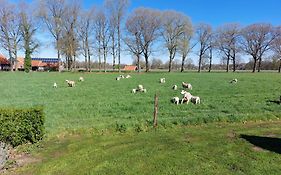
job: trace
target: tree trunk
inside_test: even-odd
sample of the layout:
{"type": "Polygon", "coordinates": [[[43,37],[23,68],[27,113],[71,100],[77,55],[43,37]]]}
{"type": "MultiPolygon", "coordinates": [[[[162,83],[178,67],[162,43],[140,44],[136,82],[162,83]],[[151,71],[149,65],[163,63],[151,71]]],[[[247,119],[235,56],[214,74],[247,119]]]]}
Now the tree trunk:
{"type": "Polygon", "coordinates": [[[59,45],[59,41],[60,40],[56,39],[57,51],[57,55],[59,63],[58,62],[59,66],[58,64],[59,68],[59,72],[63,71],[61,69],[61,67],[62,63],[60,57],[60,52],[59,45]]]}
{"type": "Polygon", "coordinates": [[[202,72],[201,71],[202,58],[202,54],[200,52],[199,61],[198,73],[202,72]]]}
{"type": "Polygon", "coordinates": [[[227,65],[226,72],[229,72],[229,68],[230,56],[228,54],[227,59],[227,65]]]}
{"type": "Polygon", "coordinates": [[[172,67],[172,63],[173,57],[172,59],[170,55],[169,64],[169,68],[168,72],[171,72],[172,67]]]}
{"type": "Polygon", "coordinates": [[[257,60],[259,61],[258,66],[258,72],[262,71],[261,70],[262,58],[261,57],[257,60]]]}
{"type": "Polygon", "coordinates": [[[91,72],[91,60],[90,49],[88,47],[88,55],[87,53],[88,57],[88,71],[91,72]]]}
{"type": "Polygon", "coordinates": [[[116,59],[115,55],[116,57],[115,50],[115,37],[113,33],[112,38],[112,52],[113,66],[113,71],[115,71],[115,67],[116,65],[115,66],[116,59]]]}
{"type": "Polygon", "coordinates": [[[209,63],[210,61],[209,68],[209,72],[211,72],[212,68],[212,48],[210,48],[210,52],[209,63]]]}
{"type": "Polygon", "coordinates": [[[107,48],[104,48],[103,53],[104,51],[103,55],[104,59],[104,72],[106,72],[106,54],[105,49],[107,48]]]}
{"type": "Polygon", "coordinates": [[[15,67],[15,71],[17,71],[17,49],[15,47],[15,53],[14,54],[15,58],[14,67],[15,67]]]}
{"type": "Polygon", "coordinates": [[[251,72],[255,73],[256,71],[257,62],[257,58],[256,57],[252,58],[254,59],[253,71],[251,72]]]}
{"type": "Polygon", "coordinates": [[[279,63],[279,67],[278,72],[281,73],[281,59],[280,57],[279,63]]]}
{"type": "Polygon", "coordinates": [[[140,73],[140,68],[141,70],[140,63],[140,54],[137,54],[137,61],[138,73],[140,73]]]}
{"type": "Polygon", "coordinates": [[[88,52],[85,52],[85,67],[87,72],[88,70],[87,58],[87,54],[86,53],[88,52]]]}
{"type": "Polygon", "coordinates": [[[146,66],[146,72],[149,72],[149,64],[148,60],[149,58],[147,54],[144,54],[145,58],[146,66]]]}
{"type": "Polygon", "coordinates": [[[236,56],[235,51],[232,59],[233,59],[233,72],[236,72],[236,56]]]}
{"type": "Polygon", "coordinates": [[[182,63],[181,68],[181,72],[184,72],[184,68],[186,56],[184,53],[182,56],[182,63]]]}
{"type": "Polygon", "coordinates": [[[99,72],[101,72],[101,50],[99,45],[98,53],[98,57],[99,61],[98,65],[99,63],[99,72]]]}
{"type": "Polygon", "coordinates": [[[119,24],[117,29],[118,37],[118,71],[121,72],[121,35],[120,28],[120,24],[119,24]]]}

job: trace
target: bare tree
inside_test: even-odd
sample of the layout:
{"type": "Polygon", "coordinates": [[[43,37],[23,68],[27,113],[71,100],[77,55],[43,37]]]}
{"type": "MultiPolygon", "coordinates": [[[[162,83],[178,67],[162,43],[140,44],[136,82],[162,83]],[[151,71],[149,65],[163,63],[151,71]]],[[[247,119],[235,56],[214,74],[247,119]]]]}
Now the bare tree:
{"type": "Polygon", "coordinates": [[[190,20],[187,16],[181,13],[174,11],[164,11],[162,14],[162,26],[161,34],[164,39],[165,43],[166,48],[167,47],[169,54],[169,72],[171,72],[172,66],[172,62],[174,59],[176,55],[181,37],[185,33],[191,32],[190,31],[192,27],[190,20]]]}
{"type": "MultiPolygon", "coordinates": [[[[39,15],[49,31],[55,40],[55,47],[57,51],[57,56],[60,61],[61,58],[61,48],[60,44],[62,39],[63,31],[63,22],[66,11],[66,4],[65,0],[39,0],[40,6],[40,10],[39,15]]],[[[59,71],[61,71],[60,66],[61,68],[61,60],[59,63],[59,71]]]]}
{"type": "Polygon", "coordinates": [[[86,11],[82,11],[79,17],[78,21],[78,32],[79,38],[82,43],[81,44],[82,54],[85,58],[85,62],[86,70],[87,71],[91,72],[91,56],[92,54],[91,49],[92,51],[91,44],[93,42],[91,42],[93,34],[94,28],[95,16],[95,8],[93,8],[91,9],[86,11]]]}
{"type": "Polygon", "coordinates": [[[179,44],[178,48],[180,55],[181,53],[182,59],[181,68],[181,72],[183,72],[185,67],[186,59],[188,55],[196,45],[196,43],[191,43],[191,41],[193,34],[193,29],[191,25],[190,29],[185,31],[181,36],[179,40],[179,44]]]}
{"type": "Polygon", "coordinates": [[[109,11],[110,15],[110,30],[111,40],[112,44],[111,45],[113,60],[113,69],[115,69],[115,65],[116,53],[118,56],[118,68],[119,72],[121,71],[120,67],[121,61],[121,32],[121,23],[125,16],[125,14],[129,5],[129,0],[106,0],[105,3],[106,6],[109,11]],[[116,34],[117,32],[117,54],[116,51],[116,44],[115,40],[116,34]]]}
{"type": "Polygon", "coordinates": [[[252,56],[253,61],[254,61],[253,69],[252,73],[256,72],[257,64],[257,62],[259,62],[258,69],[259,72],[261,67],[262,58],[266,52],[270,49],[270,47],[273,42],[275,37],[273,34],[272,26],[269,24],[265,24],[261,23],[259,24],[253,24],[246,27],[242,29],[241,36],[242,34],[241,45],[241,49],[246,53],[252,56]]]}
{"type": "Polygon", "coordinates": [[[276,37],[273,42],[272,47],[272,49],[278,57],[279,59],[279,65],[278,72],[281,73],[281,26],[277,27],[276,27],[275,31],[275,35],[276,37]]]}
{"type": "Polygon", "coordinates": [[[161,25],[161,12],[158,11],[153,9],[147,8],[138,8],[133,11],[129,17],[127,22],[127,24],[129,20],[131,22],[129,23],[135,27],[135,31],[137,31],[137,35],[139,35],[140,39],[140,43],[141,49],[145,59],[146,65],[146,72],[150,71],[149,70],[149,58],[152,52],[152,47],[155,41],[159,36],[159,32],[161,25]]]}
{"type": "Polygon", "coordinates": [[[127,34],[125,38],[124,37],[124,41],[127,46],[129,52],[130,52],[136,57],[137,61],[138,72],[140,72],[141,67],[140,66],[140,59],[142,52],[143,54],[143,49],[141,45],[141,34],[138,27],[139,27],[136,23],[135,19],[136,17],[131,15],[127,20],[126,23],[126,28],[127,34]]]}
{"type": "Polygon", "coordinates": [[[240,28],[239,24],[227,24],[218,28],[217,32],[216,33],[216,46],[226,59],[227,63],[226,71],[229,72],[229,68],[230,60],[234,61],[233,62],[233,72],[237,71],[236,70],[236,58],[238,51],[239,53],[238,41],[240,33],[240,28]]]}
{"type": "Polygon", "coordinates": [[[210,45],[212,37],[212,27],[210,25],[201,23],[203,24],[201,24],[198,25],[196,31],[197,39],[199,46],[199,63],[198,72],[201,72],[201,70],[203,58],[206,54],[206,52],[210,49],[211,45],[210,45]]]}
{"type": "MultiPolygon", "coordinates": [[[[107,18],[106,17],[104,10],[102,9],[97,12],[96,16],[95,25],[94,23],[95,29],[96,37],[98,44],[99,63],[99,65],[101,65],[101,55],[103,55],[103,58],[104,72],[106,72],[106,63],[108,51],[108,46],[110,38],[109,27],[109,22],[107,18]]],[[[98,67],[100,68],[100,66],[98,67]]]]}
{"type": "Polygon", "coordinates": [[[23,46],[25,53],[24,66],[25,72],[29,72],[31,69],[31,56],[34,51],[39,47],[39,44],[35,37],[36,32],[39,26],[38,26],[34,16],[35,15],[30,12],[33,12],[32,7],[27,4],[21,4],[20,19],[21,23],[20,24],[21,34],[23,41],[23,46]]]}
{"type": "Polygon", "coordinates": [[[80,7],[78,3],[79,2],[68,2],[63,18],[62,41],[61,39],[61,41],[60,46],[64,55],[66,56],[66,62],[68,70],[76,70],[76,61],[77,55],[79,48],[79,44],[77,30],[78,32],[78,16],[80,12],[80,7]]]}
{"type": "Polygon", "coordinates": [[[8,52],[9,56],[10,63],[11,65],[10,70],[13,71],[14,67],[17,68],[16,63],[17,65],[17,53],[19,49],[19,44],[21,39],[20,26],[20,20],[18,17],[18,12],[15,6],[15,5],[10,4],[6,1],[5,0],[1,0],[0,3],[1,4],[0,9],[0,42],[3,48],[8,52]]]}

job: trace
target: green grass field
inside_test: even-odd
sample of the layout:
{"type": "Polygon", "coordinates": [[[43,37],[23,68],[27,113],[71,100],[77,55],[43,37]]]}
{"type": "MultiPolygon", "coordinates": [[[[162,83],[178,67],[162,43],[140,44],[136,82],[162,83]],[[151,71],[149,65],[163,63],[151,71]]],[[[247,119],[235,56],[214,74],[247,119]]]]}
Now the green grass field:
{"type": "Polygon", "coordinates": [[[41,161],[19,169],[16,174],[280,174],[280,154],[273,152],[253,149],[253,145],[238,136],[242,134],[267,136],[271,134],[277,138],[281,136],[281,132],[279,119],[281,115],[281,106],[270,101],[278,100],[281,93],[281,75],[276,73],[261,73],[257,74],[245,73],[165,73],[131,74],[133,79],[114,80],[120,74],[78,73],[34,73],[27,74],[19,72],[15,73],[3,73],[0,76],[1,83],[0,102],[1,107],[25,107],[39,105],[44,107],[46,118],[46,136],[43,142],[39,144],[39,148],[31,148],[32,155],[41,161]],[[171,90],[174,84],[180,86],[182,81],[189,82],[194,86],[191,94],[201,97],[201,105],[174,105],[169,100],[174,96],[180,96],[181,87],[178,91],[171,90]],[[153,100],[155,92],[159,94],[159,129],[156,131],[152,129],[151,123],[153,115],[153,100]],[[81,75],[85,78],[85,82],[77,83],[75,88],[68,88],[65,80],[78,80],[81,75]],[[144,85],[148,92],[140,94],[132,94],[131,90],[139,84],[144,85]],[[158,83],[161,76],[166,78],[166,84],[158,83]],[[238,84],[232,84],[228,82],[234,78],[238,78],[238,84]],[[58,85],[57,89],[51,87],[55,81],[58,85]],[[122,134],[114,131],[128,131],[122,134]],[[259,120],[272,121],[264,123],[259,120]]]}
{"type": "Polygon", "coordinates": [[[225,74],[227,73],[204,73],[200,74],[194,73],[170,73],[133,74],[131,79],[124,79],[120,81],[114,80],[119,74],[108,74],[48,73],[33,73],[29,74],[19,73],[0,73],[0,79],[2,83],[0,85],[1,106],[15,106],[20,107],[38,105],[43,105],[46,115],[46,123],[47,133],[54,133],[62,131],[66,129],[76,129],[95,128],[99,129],[110,128],[114,128],[116,124],[125,125],[129,128],[135,125],[146,125],[147,121],[151,121],[153,112],[153,100],[155,92],[159,93],[159,122],[164,126],[175,124],[193,124],[206,123],[216,121],[237,121],[281,118],[281,107],[273,103],[267,102],[267,100],[277,100],[281,94],[281,78],[280,74],[272,73],[252,74],[248,73],[225,74]],[[193,86],[192,94],[201,97],[202,104],[197,106],[192,104],[178,106],[171,104],[170,100],[173,96],[177,96],[181,97],[180,90],[174,92],[171,87],[175,84],[180,85],[182,81],[190,82],[193,86]],[[77,80],[81,76],[85,77],[85,82],[77,84],[76,88],[69,88],[65,82],[66,79],[71,80],[77,80]],[[130,90],[134,88],[139,84],[143,84],[148,91],[146,94],[132,94],[130,90]],[[162,77],[166,77],[166,84],[160,84],[158,80],[162,77]],[[238,78],[238,83],[234,85],[228,82],[234,78],[238,78]],[[58,89],[51,88],[54,82],[58,83],[58,89]]]}

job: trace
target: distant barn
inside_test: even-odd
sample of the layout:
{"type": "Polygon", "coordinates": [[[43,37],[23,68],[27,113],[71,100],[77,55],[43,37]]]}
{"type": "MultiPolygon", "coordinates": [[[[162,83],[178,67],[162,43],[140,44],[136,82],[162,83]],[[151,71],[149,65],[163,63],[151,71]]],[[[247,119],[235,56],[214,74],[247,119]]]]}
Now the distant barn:
{"type": "Polygon", "coordinates": [[[137,71],[138,67],[137,69],[137,66],[127,65],[124,67],[124,71],[137,71]]]}
{"type": "Polygon", "coordinates": [[[10,69],[10,63],[6,57],[4,55],[0,54],[0,70],[6,70],[6,71],[10,69]]]}
{"type": "MultiPolygon", "coordinates": [[[[35,71],[39,71],[54,70],[58,70],[59,66],[59,59],[55,58],[32,58],[32,63],[31,61],[32,66],[32,70],[35,71]]],[[[24,68],[24,58],[21,57],[17,59],[17,65],[16,69],[21,70],[25,69],[24,68]]]]}

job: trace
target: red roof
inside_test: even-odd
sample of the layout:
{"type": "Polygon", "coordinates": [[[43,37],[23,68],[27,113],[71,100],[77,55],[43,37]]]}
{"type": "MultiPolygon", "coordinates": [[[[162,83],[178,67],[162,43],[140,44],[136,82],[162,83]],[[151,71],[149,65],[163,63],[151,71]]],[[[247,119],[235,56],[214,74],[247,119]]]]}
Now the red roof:
{"type": "Polygon", "coordinates": [[[126,71],[136,71],[137,70],[137,66],[127,65],[126,65],[124,69],[126,71]]]}
{"type": "Polygon", "coordinates": [[[43,67],[47,66],[47,64],[42,62],[43,61],[33,60],[32,60],[31,64],[32,62],[32,67],[43,67]]]}
{"type": "Polygon", "coordinates": [[[0,64],[5,65],[9,65],[10,63],[6,58],[6,57],[0,54],[0,64]]]}

